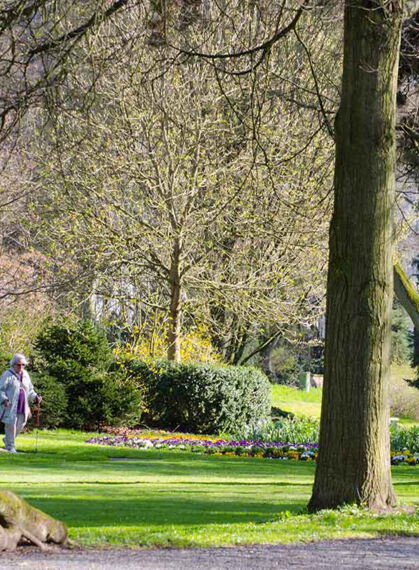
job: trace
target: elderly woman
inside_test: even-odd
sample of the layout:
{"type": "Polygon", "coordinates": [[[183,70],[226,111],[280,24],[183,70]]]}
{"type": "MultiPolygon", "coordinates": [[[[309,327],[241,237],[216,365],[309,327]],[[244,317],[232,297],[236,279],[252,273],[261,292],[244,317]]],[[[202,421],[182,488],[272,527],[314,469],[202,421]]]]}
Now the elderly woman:
{"type": "Polygon", "coordinates": [[[29,402],[35,402],[39,404],[43,399],[35,392],[29,375],[25,369],[27,361],[23,354],[15,354],[10,362],[10,368],[1,376],[0,383],[0,419],[5,425],[5,435],[4,442],[6,450],[16,454],[15,443],[15,438],[22,430],[30,416],[29,402]]]}

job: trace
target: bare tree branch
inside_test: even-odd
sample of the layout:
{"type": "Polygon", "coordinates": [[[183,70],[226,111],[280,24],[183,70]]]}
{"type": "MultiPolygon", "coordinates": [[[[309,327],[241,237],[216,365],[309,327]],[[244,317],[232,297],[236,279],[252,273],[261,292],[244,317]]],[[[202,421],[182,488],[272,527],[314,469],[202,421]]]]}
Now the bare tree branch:
{"type": "Polygon", "coordinates": [[[269,52],[270,48],[277,42],[284,37],[297,26],[296,25],[304,11],[304,6],[301,6],[297,11],[292,21],[284,28],[275,33],[273,36],[263,43],[246,50],[242,50],[238,52],[234,52],[222,54],[214,54],[190,50],[186,50],[179,48],[174,48],[184,55],[212,60],[222,60],[239,58],[257,53],[257,52],[261,51],[265,54],[269,52]]]}

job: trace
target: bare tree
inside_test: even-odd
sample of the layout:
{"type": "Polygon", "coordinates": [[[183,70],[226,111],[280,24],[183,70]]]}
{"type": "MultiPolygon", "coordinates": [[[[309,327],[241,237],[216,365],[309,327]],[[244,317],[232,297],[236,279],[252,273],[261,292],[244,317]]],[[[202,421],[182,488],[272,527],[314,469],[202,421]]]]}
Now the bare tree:
{"type": "Polygon", "coordinates": [[[102,287],[106,279],[124,280],[126,298],[140,297],[146,304],[168,312],[169,358],[179,359],[180,330],[184,308],[195,320],[198,316],[212,328],[214,321],[213,303],[232,316],[223,323],[228,328],[237,319],[245,329],[267,320],[292,326],[305,310],[303,299],[318,288],[320,274],[315,259],[324,257],[322,246],[325,218],[318,206],[322,199],[320,188],[330,172],[330,149],[322,150],[322,133],[314,126],[309,160],[300,153],[299,131],[307,132],[307,119],[299,120],[285,104],[281,114],[274,102],[277,76],[266,82],[265,93],[255,98],[251,81],[226,84],[222,93],[214,83],[212,70],[198,61],[165,70],[163,75],[150,81],[146,71],[152,64],[140,47],[136,57],[125,63],[125,72],[105,74],[96,85],[96,102],[90,114],[78,113],[70,106],[57,116],[54,134],[48,134],[51,145],[40,154],[41,186],[46,187],[55,221],[48,233],[55,243],[64,243],[85,267],[95,268],[101,277],[96,283],[102,287]],[[256,106],[265,117],[256,127],[252,120],[256,106]],[[286,134],[292,120],[294,133],[286,134]],[[282,175],[274,172],[275,160],[282,175]],[[241,110],[242,119],[238,120],[236,107],[241,110]],[[256,130],[266,133],[255,138],[256,130]]]}

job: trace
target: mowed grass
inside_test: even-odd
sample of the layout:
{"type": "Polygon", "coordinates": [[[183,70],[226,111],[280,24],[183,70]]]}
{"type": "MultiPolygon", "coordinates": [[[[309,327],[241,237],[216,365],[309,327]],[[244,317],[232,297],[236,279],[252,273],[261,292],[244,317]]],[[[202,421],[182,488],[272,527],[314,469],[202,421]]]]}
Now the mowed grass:
{"type": "Polygon", "coordinates": [[[272,384],[271,399],[272,406],[279,408],[284,411],[289,412],[297,416],[302,416],[320,418],[321,409],[322,389],[320,388],[311,388],[309,392],[306,392],[297,388],[283,385],[272,384]]]}
{"type": "MultiPolygon", "coordinates": [[[[297,416],[320,418],[321,411],[322,389],[312,387],[308,393],[304,391],[294,387],[272,384],[271,399],[272,405],[284,411],[289,412],[297,416]]],[[[418,424],[414,417],[401,413],[397,408],[400,407],[400,402],[406,400],[405,406],[408,408],[408,402],[416,411],[419,407],[419,390],[408,386],[406,379],[414,380],[417,373],[415,369],[407,365],[392,365],[391,369],[390,390],[390,394],[394,402],[395,408],[390,412],[394,415],[397,415],[401,424],[406,426],[418,424]]]]}
{"type": "Polygon", "coordinates": [[[215,546],[254,543],[280,543],[331,538],[380,536],[387,534],[414,534],[418,532],[419,483],[419,468],[397,466],[393,471],[395,488],[401,503],[415,506],[412,512],[403,510],[388,514],[374,514],[348,507],[338,512],[324,511],[316,515],[307,515],[305,508],[310,496],[315,467],[313,463],[224,456],[199,455],[183,451],[136,450],[84,444],[87,434],[59,431],[39,433],[37,454],[35,434],[20,435],[18,448],[27,452],[15,455],[0,453],[0,466],[3,486],[17,492],[35,506],[68,524],[70,537],[82,545],[155,546],[215,546]]]}

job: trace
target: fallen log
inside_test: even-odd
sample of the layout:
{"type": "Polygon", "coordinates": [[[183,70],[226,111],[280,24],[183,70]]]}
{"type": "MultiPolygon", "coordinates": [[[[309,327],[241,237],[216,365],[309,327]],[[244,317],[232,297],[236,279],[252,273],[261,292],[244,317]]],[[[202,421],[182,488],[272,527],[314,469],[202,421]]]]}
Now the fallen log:
{"type": "Polygon", "coordinates": [[[52,543],[65,546],[68,543],[66,526],[61,522],[51,517],[37,508],[33,507],[26,501],[9,490],[0,490],[0,550],[13,550],[20,544],[28,541],[33,544],[44,550],[48,548],[47,544],[52,543]]]}

